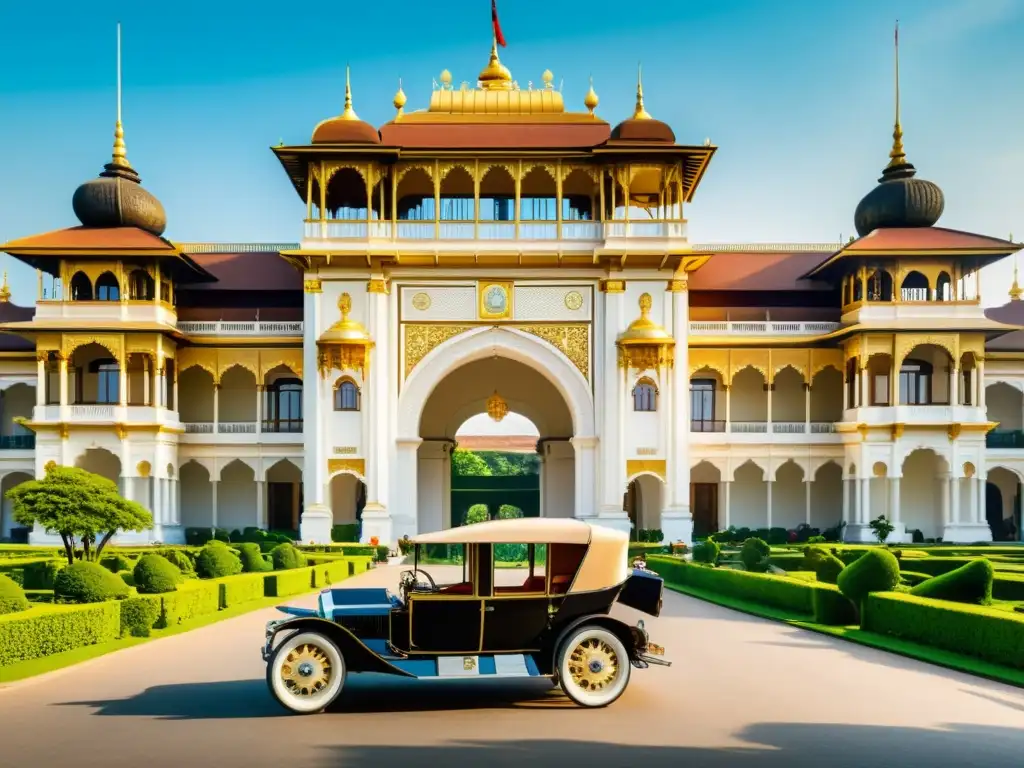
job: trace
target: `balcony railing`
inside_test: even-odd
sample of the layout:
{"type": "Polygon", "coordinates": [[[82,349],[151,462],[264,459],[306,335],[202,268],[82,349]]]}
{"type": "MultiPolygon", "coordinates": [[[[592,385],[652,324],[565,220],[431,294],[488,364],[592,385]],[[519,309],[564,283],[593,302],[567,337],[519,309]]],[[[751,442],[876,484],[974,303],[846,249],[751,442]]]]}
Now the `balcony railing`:
{"type": "Polygon", "coordinates": [[[689,326],[689,334],[694,336],[743,335],[818,335],[830,333],[840,328],[840,323],[819,321],[808,322],[786,321],[782,322],[772,321],[690,321],[689,326]]]}
{"type": "MultiPolygon", "coordinates": [[[[257,422],[187,422],[183,425],[186,434],[257,434],[257,422]]],[[[292,420],[265,420],[261,426],[260,433],[271,434],[285,433],[290,434],[301,433],[303,429],[303,419],[294,419],[292,420]]]]}
{"type": "Polygon", "coordinates": [[[555,221],[432,221],[372,221],[306,220],[304,227],[304,237],[309,240],[354,241],[405,241],[577,241],[589,243],[621,238],[646,239],[687,239],[687,221],[616,220],[605,222],[571,220],[559,223],[555,221]]]}
{"type": "Polygon", "coordinates": [[[986,435],[986,444],[988,448],[1005,449],[1024,449],[1024,430],[993,430],[986,435]]]}
{"type": "Polygon", "coordinates": [[[28,435],[8,435],[0,436],[0,450],[32,450],[35,446],[35,434],[28,435]]]}
{"type": "Polygon", "coordinates": [[[836,424],[832,422],[770,422],[751,421],[743,422],[737,421],[727,422],[723,420],[691,420],[691,433],[717,433],[744,434],[807,434],[830,434],[836,432],[836,424]]]}
{"type": "Polygon", "coordinates": [[[303,322],[299,321],[276,322],[258,321],[178,321],[177,328],[188,335],[201,336],[301,336],[303,332],[303,322]]]}

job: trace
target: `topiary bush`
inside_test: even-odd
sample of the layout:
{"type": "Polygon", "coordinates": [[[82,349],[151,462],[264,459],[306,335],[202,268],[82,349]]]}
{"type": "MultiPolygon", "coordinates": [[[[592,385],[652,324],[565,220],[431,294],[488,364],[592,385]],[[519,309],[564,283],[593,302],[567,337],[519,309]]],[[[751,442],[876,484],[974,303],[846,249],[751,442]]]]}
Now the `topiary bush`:
{"type": "Polygon", "coordinates": [[[752,537],[743,542],[740,554],[741,560],[748,571],[763,572],[767,570],[770,553],[770,547],[763,539],[752,537]]]}
{"type": "Polygon", "coordinates": [[[718,543],[710,539],[694,544],[692,558],[694,562],[703,563],[713,566],[717,564],[720,553],[720,547],[718,543]]]}
{"type": "Polygon", "coordinates": [[[824,547],[809,546],[805,549],[803,569],[813,571],[818,581],[825,583],[836,584],[840,572],[845,568],[845,563],[824,547]]]}
{"type": "Polygon", "coordinates": [[[201,550],[196,560],[196,572],[202,578],[216,578],[238,574],[242,569],[242,564],[239,558],[224,544],[216,541],[211,541],[201,550]]]}
{"type": "Polygon", "coordinates": [[[135,581],[133,572],[128,570],[120,571],[117,575],[130,587],[135,587],[135,581]]]}
{"type": "Polygon", "coordinates": [[[913,587],[909,592],[915,596],[959,602],[986,605],[991,603],[994,572],[991,562],[984,558],[980,558],[943,575],[927,579],[913,587]]]}
{"type": "Polygon", "coordinates": [[[188,551],[177,549],[164,549],[157,552],[164,557],[181,572],[183,576],[188,577],[195,575],[195,565],[193,556],[188,551]]]}
{"type": "Polygon", "coordinates": [[[102,565],[112,572],[116,573],[127,570],[133,570],[135,566],[135,561],[121,554],[116,554],[108,557],[105,557],[100,561],[102,565]]]}
{"type": "Polygon", "coordinates": [[[297,549],[293,544],[286,543],[276,546],[271,553],[272,562],[274,570],[287,570],[301,568],[306,565],[306,560],[304,554],[297,549]]]}
{"type": "Polygon", "coordinates": [[[23,572],[23,584],[25,589],[36,590],[53,590],[56,577],[67,565],[66,561],[52,560],[48,561],[30,563],[25,566],[23,572]]]}
{"type": "Polygon", "coordinates": [[[153,553],[143,555],[135,567],[133,573],[136,589],[140,594],[161,594],[176,591],[178,584],[184,579],[179,569],[161,555],[153,553]]]}
{"type": "Polygon", "coordinates": [[[245,542],[237,545],[242,566],[243,573],[256,573],[271,570],[272,566],[263,558],[260,544],[253,542],[245,542]]]}
{"type": "Polygon", "coordinates": [[[860,557],[842,569],[837,579],[837,584],[841,592],[855,605],[860,606],[869,593],[878,592],[893,591],[900,579],[898,560],[889,551],[880,548],[868,550],[860,557]]]}
{"type": "Polygon", "coordinates": [[[30,606],[22,588],[8,576],[0,574],[0,615],[24,611],[30,606]]]}
{"type": "Polygon", "coordinates": [[[79,561],[66,567],[57,574],[54,583],[54,592],[55,598],[78,603],[90,603],[124,599],[129,593],[129,588],[121,578],[95,562],[79,561]]]}

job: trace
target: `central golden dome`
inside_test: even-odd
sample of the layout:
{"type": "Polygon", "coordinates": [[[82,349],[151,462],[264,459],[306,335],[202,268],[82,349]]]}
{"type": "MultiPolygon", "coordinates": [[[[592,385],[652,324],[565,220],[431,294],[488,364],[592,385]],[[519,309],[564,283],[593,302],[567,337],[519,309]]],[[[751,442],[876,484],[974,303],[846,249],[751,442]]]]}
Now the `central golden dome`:
{"type": "Polygon", "coordinates": [[[493,41],[488,64],[480,73],[478,78],[483,88],[493,90],[512,90],[513,86],[511,71],[501,63],[498,57],[496,41],[493,41]]]}

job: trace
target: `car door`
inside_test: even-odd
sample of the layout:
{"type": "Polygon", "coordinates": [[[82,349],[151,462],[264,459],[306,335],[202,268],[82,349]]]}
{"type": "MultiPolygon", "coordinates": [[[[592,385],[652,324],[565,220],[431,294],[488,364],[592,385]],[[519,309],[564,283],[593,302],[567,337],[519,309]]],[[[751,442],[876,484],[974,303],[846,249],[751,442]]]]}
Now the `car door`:
{"type": "MultiPolygon", "coordinates": [[[[493,592],[484,602],[482,650],[486,652],[508,652],[538,650],[541,646],[540,641],[548,625],[550,601],[543,564],[533,562],[528,569],[504,568],[494,568],[492,580],[495,586],[493,592]]],[[[502,553],[497,552],[494,559],[496,566],[502,553]]]]}
{"type": "Polygon", "coordinates": [[[475,572],[468,574],[474,586],[470,594],[411,593],[408,598],[411,646],[410,653],[479,653],[481,641],[483,597],[491,594],[490,577],[491,560],[490,545],[470,545],[474,550],[469,557],[475,572]],[[486,575],[480,578],[481,571],[486,575]]]}

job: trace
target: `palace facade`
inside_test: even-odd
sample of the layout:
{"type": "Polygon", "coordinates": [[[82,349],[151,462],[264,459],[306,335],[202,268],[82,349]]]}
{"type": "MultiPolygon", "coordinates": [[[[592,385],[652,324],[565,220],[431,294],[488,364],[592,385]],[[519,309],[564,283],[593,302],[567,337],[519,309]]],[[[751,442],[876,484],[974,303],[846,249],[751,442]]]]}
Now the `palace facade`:
{"type": "MultiPolygon", "coordinates": [[[[73,194],[80,226],[9,241],[0,249],[39,271],[36,306],[21,307],[0,292],[0,490],[41,475],[51,463],[80,466],[118,481],[122,492],[153,510],[154,529],[123,540],[182,542],[187,527],[294,529],[307,541],[330,541],[331,526],[361,520],[363,538],[385,541],[463,523],[452,507],[451,454],[459,426],[474,414],[523,413],[540,431],[540,515],[585,518],[618,528],[660,529],[671,542],[728,527],[844,527],[847,541],[870,540],[869,521],[883,513],[896,524],[895,539],[930,538],[967,542],[1019,538],[1024,444],[1024,309],[1016,282],[1010,303],[986,313],[980,304],[979,269],[1020,250],[1021,243],[940,227],[942,190],[918,176],[904,154],[898,115],[889,165],[853,214],[858,236],[843,244],[702,245],[689,242],[686,214],[717,147],[679,143],[670,127],[649,115],[639,81],[634,115],[614,125],[599,118],[593,86],[573,112],[546,71],[539,87],[519,87],[492,47],[489,63],[470,85],[442,72],[426,109],[408,112],[402,89],[394,96],[395,117],[379,129],[357,118],[347,83],[344,112],[315,126],[309,143],[272,148],[306,210],[301,243],[194,244],[165,238],[165,212],[129,163],[119,119],[111,163],[73,194]]],[[[0,536],[21,535],[4,501],[0,536]]]]}

